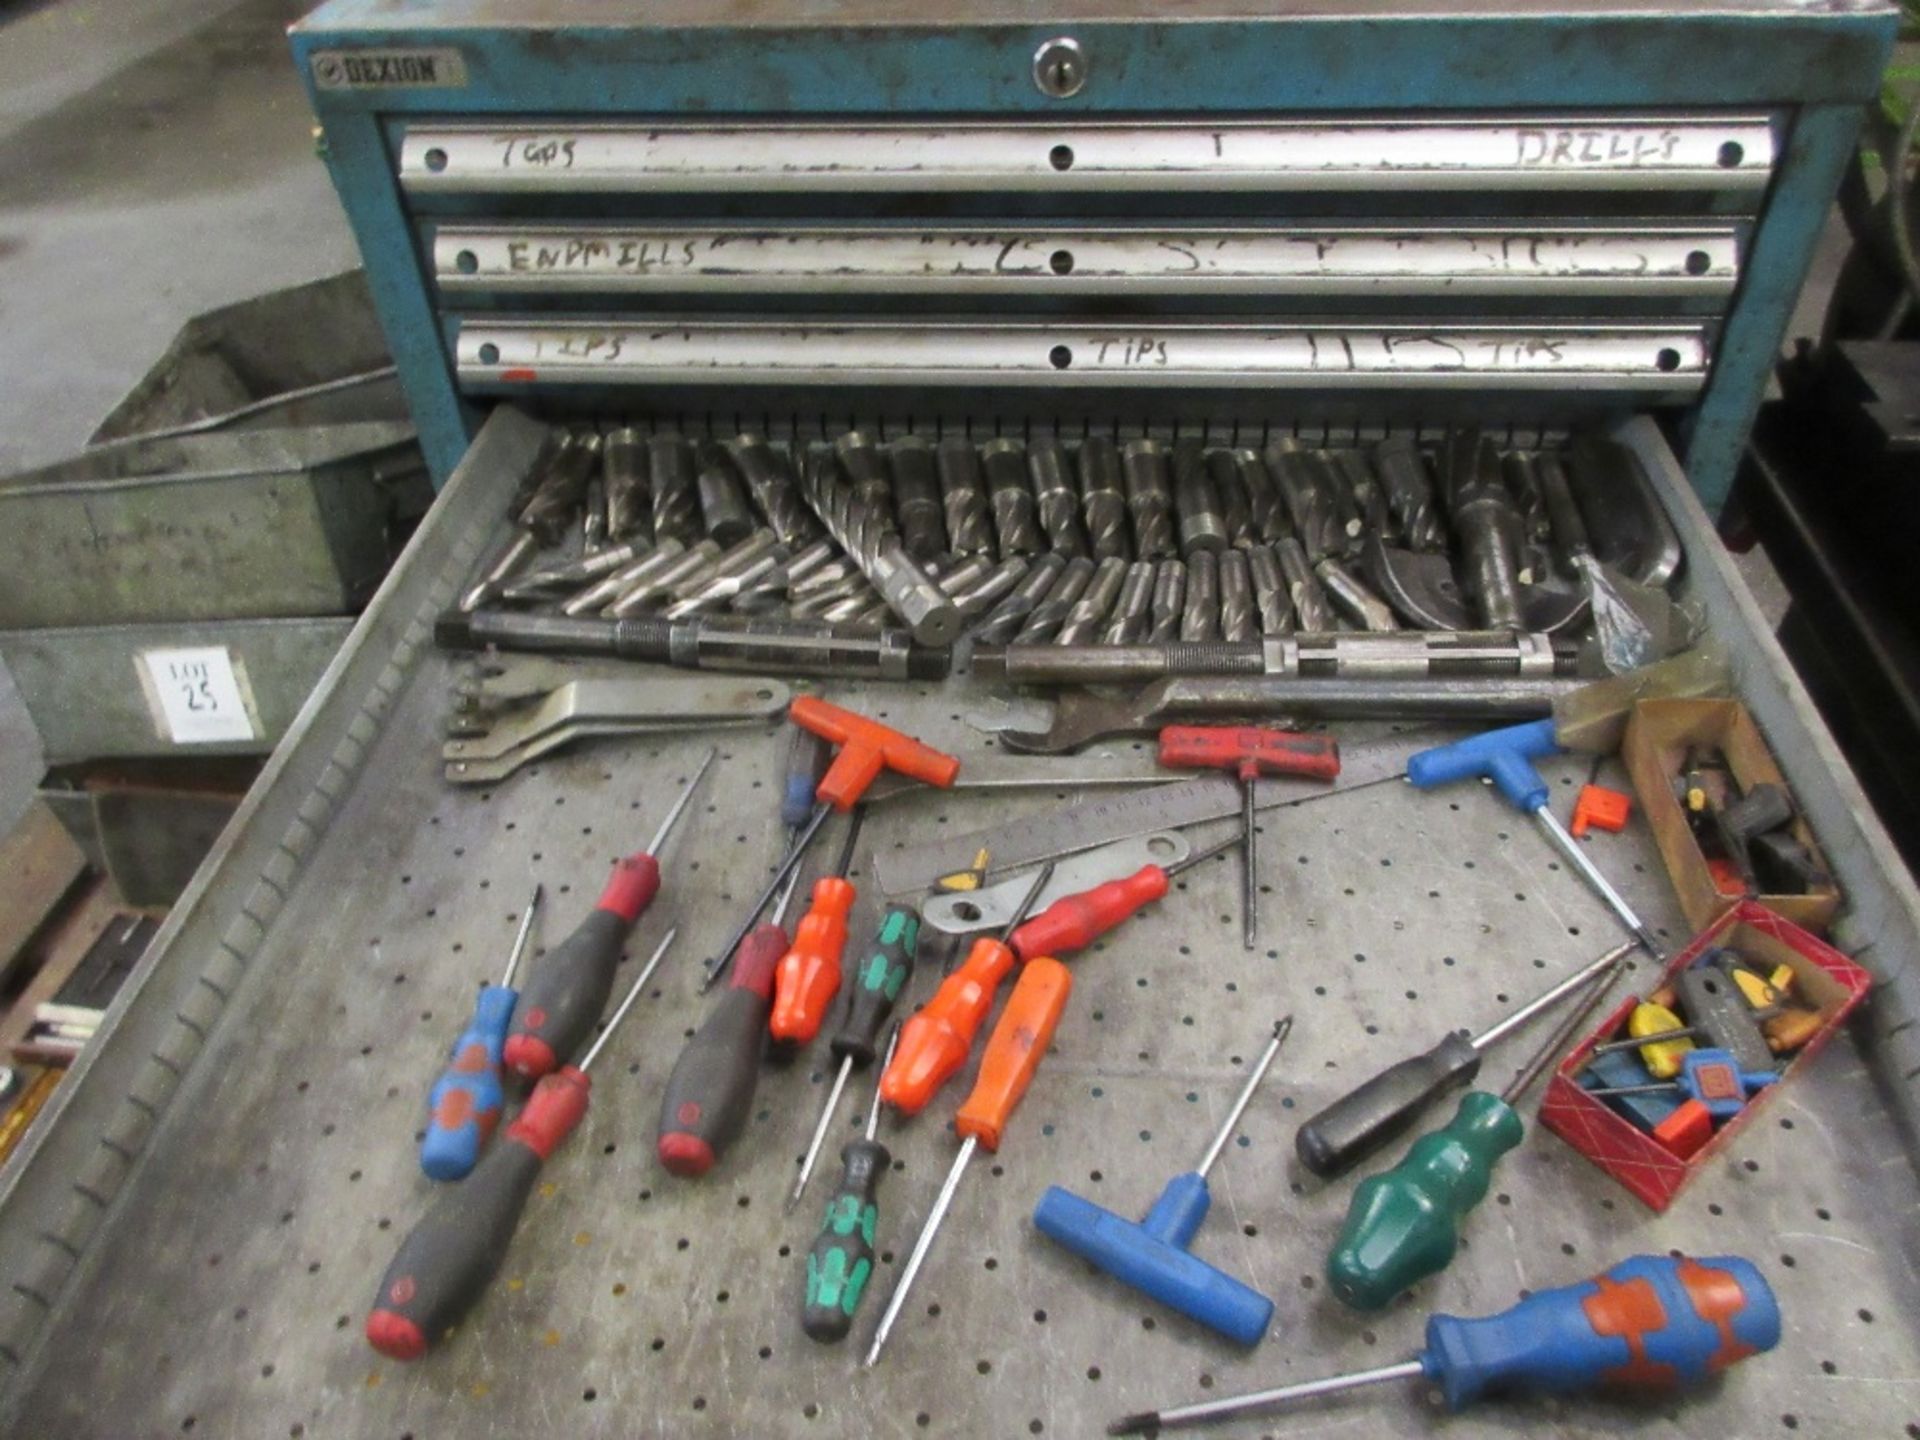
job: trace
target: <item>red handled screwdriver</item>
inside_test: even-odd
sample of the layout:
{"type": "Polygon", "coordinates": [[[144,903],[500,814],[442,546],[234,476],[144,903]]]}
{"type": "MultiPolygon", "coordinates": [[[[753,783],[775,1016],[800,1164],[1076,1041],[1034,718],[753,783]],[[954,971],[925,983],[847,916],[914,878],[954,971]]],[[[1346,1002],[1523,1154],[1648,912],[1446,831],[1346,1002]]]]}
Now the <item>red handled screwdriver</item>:
{"type": "Polygon", "coordinates": [[[1171,768],[1225,768],[1237,772],[1243,795],[1243,912],[1245,949],[1255,949],[1257,933],[1255,782],[1259,776],[1286,774],[1330,780],[1339,776],[1340,764],[1337,742],[1329,735],[1282,731],[1250,726],[1167,726],[1159,734],[1158,763],[1171,768]]]}
{"type": "Polygon", "coordinates": [[[1167,868],[1149,863],[1129,876],[1102,884],[1090,890],[1062,897],[1014,930],[1007,942],[1023,962],[1042,955],[1061,956],[1082,950],[1146,906],[1167,895],[1172,878],[1242,842],[1236,834],[1167,868]]]}
{"type": "Polygon", "coordinates": [[[750,1112],[766,1043],[775,969],[789,944],[781,923],[798,878],[798,868],[790,870],[770,919],[749,930],[732,955],[729,982],[706,1021],[686,1044],[667,1083],[662,1099],[656,1152],[664,1166],[676,1176],[695,1177],[705,1174],[744,1128],[750,1112]]]}
{"type": "Polygon", "coordinates": [[[422,1169],[431,1179],[458,1180],[469,1174],[498,1122],[504,1098],[500,1072],[502,1047],[518,996],[511,983],[524,952],[544,889],[537,883],[521,919],[504,975],[498,984],[482,986],[472,1020],[456,1041],[446,1068],[429,1092],[430,1120],[420,1151],[422,1169]]]}
{"type": "Polygon", "coordinates": [[[644,989],[678,932],[669,930],[600,1035],[579,1062],[543,1077],[501,1140],[487,1152],[464,1183],[444,1190],[401,1246],[384,1275],[364,1331],[378,1352],[396,1360],[414,1360],[445,1336],[480,1298],[498,1271],[544,1162],[578,1125],[587,1111],[592,1086],[587,1071],[644,989]]]}
{"type": "Polygon", "coordinates": [[[853,860],[865,809],[857,805],[851,813],[848,830],[835,872],[816,880],[807,912],[796,925],[789,948],[778,964],[775,979],[775,998],[768,1025],[775,1045],[788,1054],[814,1039],[841,984],[842,959],[848,935],[848,920],[858,892],[847,877],[853,860]]]}
{"type": "Polygon", "coordinates": [[[717,754],[710,749],[672,806],[647,848],[617,862],[595,908],[571,935],[545,957],[522,990],[514,1027],[502,1050],[508,1070],[525,1079],[539,1079],[570,1060],[591,1035],[609,997],[623,944],[660,889],[658,854],[717,754]]]}

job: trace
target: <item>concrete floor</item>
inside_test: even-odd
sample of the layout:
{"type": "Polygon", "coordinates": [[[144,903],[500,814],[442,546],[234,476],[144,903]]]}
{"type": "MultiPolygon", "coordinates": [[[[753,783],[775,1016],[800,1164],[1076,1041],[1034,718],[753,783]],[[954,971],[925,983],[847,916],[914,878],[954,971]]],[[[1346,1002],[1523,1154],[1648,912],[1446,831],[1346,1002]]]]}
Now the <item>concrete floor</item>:
{"type": "MultiPolygon", "coordinates": [[[[284,27],[313,6],[311,0],[42,0],[0,7],[0,375],[0,475],[59,458],[74,450],[160,354],[182,322],[204,309],[353,267],[358,257],[328,176],[314,152],[311,116],[285,47],[284,27]]],[[[0,669],[0,833],[12,825],[42,771],[39,749],[10,680],[0,669]]]]}

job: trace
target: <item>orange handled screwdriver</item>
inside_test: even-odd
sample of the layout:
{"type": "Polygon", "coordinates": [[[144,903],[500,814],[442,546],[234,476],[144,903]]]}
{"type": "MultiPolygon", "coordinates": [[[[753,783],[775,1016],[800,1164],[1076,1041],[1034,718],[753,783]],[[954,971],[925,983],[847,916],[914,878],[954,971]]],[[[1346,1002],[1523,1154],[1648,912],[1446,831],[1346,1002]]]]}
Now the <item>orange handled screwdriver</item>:
{"type": "Polygon", "coordinates": [[[1012,933],[1007,942],[1023,961],[1042,955],[1060,956],[1083,949],[1149,904],[1167,895],[1172,878],[1242,842],[1242,836],[1234,835],[1167,868],[1149,863],[1133,874],[1057,900],[1012,933]]]}
{"type": "Polygon", "coordinates": [[[939,1087],[963,1066],[976,1034],[991,1008],[995,992],[1018,958],[1006,941],[1021,924],[1054,871],[1051,862],[1043,867],[1001,935],[977,938],[962,965],[946,977],[928,1003],[905,1021],[894,1057],[880,1079],[881,1100],[904,1114],[915,1114],[925,1107],[939,1087]]]}
{"type": "Polygon", "coordinates": [[[1339,776],[1340,762],[1337,743],[1332,736],[1244,726],[1168,726],[1159,733],[1159,764],[1172,768],[1219,768],[1235,770],[1241,785],[1243,801],[1243,913],[1245,949],[1254,950],[1257,939],[1255,781],[1259,776],[1285,774],[1330,780],[1339,776]]]}
{"type": "Polygon", "coordinates": [[[956,1115],[954,1129],[963,1142],[886,1308],[864,1363],[871,1368],[877,1361],[949,1207],[967,1165],[979,1145],[997,1153],[1008,1118],[1026,1092],[1039,1063],[1050,1044],[1071,989],[1071,975],[1064,963],[1045,956],[1028,961],[988,1042],[974,1088],[956,1115]]]}
{"type": "Polygon", "coordinates": [[[706,991],[720,978],[748,931],[794,869],[831,812],[851,810],[883,769],[891,769],[935,787],[950,788],[959,771],[960,762],[879,722],[811,696],[799,696],[788,707],[788,720],[840,747],[817,786],[812,814],[794,839],[771,879],[741,920],[725,946],[711,960],[701,988],[706,991]]]}
{"type": "Polygon", "coordinates": [[[791,945],[780,961],[775,974],[775,999],[768,1026],[776,1046],[791,1050],[810,1042],[820,1030],[829,1006],[840,989],[843,952],[848,938],[848,920],[857,895],[856,887],[846,878],[852,863],[864,813],[863,807],[855,807],[835,873],[820,878],[814,885],[808,910],[795,928],[791,945]]]}

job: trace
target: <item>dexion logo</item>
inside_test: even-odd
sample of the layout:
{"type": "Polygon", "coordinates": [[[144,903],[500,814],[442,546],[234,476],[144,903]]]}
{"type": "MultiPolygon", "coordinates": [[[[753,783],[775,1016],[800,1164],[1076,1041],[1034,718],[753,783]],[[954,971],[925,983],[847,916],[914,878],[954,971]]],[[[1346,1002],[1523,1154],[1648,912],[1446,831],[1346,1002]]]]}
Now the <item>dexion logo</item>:
{"type": "Polygon", "coordinates": [[[312,59],[312,71],[317,85],[324,89],[374,89],[462,87],[468,83],[464,59],[457,49],[407,49],[403,50],[366,50],[317,52],[312,59]]]}

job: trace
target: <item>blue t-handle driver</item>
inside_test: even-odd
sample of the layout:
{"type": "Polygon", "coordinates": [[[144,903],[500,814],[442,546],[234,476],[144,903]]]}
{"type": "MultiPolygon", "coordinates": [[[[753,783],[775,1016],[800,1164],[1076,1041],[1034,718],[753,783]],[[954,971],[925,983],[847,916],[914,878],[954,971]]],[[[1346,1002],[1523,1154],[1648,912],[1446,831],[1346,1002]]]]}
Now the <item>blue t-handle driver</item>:
{"type": "Polygon", "coordinates": [[[1512,806],[1531,815],[1559,851],[1654,959],[1664,958],[1656,938],[1551,812],[1548,785],[1532,763],[1540,757],[1564,753],[1555,735],[1555,723],[1551,718],[1498,729],[1416,754],[1408,762],[1406,776],[1418,789],[1431,789],[1467,778],[1488,777],[1512,806]]]}
{"type": "Polygon", "coordinates": [[[1130,1221],[1058,1186],[1048,1188],[1036,1209],[1033,1222],[1042,1232],[1116,1278],[1243,1345],[1254,1345],[1265,1335],[1274,1307],[1270,1299],[1191,1254],[1187,1249],[1209,1210],[1210,1198],[1205,1176],[1223,1149],[1291,1027],[1290,1015],[1276,1024],[1270,1042],[1196,1169],[1173,1177],[1142,1221],[1130,1221]]]}

